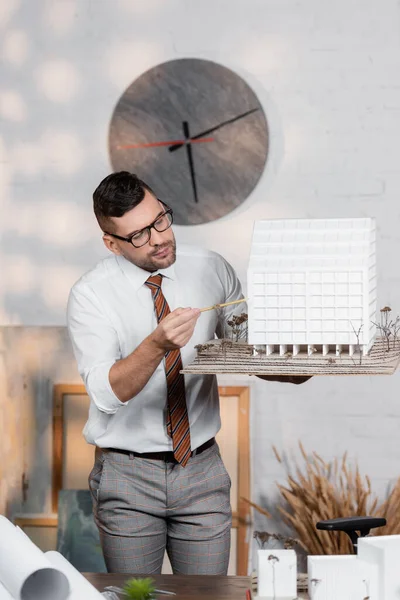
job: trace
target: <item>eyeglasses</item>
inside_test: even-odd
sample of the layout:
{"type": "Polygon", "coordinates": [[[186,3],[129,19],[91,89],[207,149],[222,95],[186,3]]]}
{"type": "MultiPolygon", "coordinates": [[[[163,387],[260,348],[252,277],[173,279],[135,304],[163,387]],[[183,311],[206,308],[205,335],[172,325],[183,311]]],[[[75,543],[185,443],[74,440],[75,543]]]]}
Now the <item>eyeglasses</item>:
{"type": "Polygon", "coordinates": [[[167,210],[161,215],[156,218],[151,224],[128,237],[124,237],[104,231],[104,233],[117,239],[131,243],[136,248],[140,248],[149,242],[151,235],[151,229],[154,228],[158,232],[162,232],[168,229],[173,224],[173,210],[160,200],[159,201],[167,210]]]}

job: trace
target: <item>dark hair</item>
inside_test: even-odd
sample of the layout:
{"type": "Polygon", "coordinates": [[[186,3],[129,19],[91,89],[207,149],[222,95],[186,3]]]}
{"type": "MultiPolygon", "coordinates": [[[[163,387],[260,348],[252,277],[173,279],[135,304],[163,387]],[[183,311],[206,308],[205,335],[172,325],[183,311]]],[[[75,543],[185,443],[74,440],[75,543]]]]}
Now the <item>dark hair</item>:
{"type": "Polygon", "coordinates": [[[104,178],[95,190],[93,194],[93,206],[95,215],[100,226],[104,230],[110,227],[110,217],[120,217],[135,207],[143,200],[146,190],[155,195],[149,186],[136,175],[126,171],[122,171],[111,174],[104,178]]]}

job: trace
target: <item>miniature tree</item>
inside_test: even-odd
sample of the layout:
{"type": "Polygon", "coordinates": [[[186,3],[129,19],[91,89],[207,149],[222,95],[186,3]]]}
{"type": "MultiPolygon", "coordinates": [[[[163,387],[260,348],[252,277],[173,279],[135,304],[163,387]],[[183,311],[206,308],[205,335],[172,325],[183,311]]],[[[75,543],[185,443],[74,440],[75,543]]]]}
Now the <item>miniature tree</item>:
{"type": "Polygon", "coordinates": [[[228,326],[231,328],[232,340],[237,341],[242,338],[247,338],[247,333],[248,313],[242,313],[239,315],[233,315],[232,318],[226,321],[228,326]]]}
{"type": "Polygon", "coordinates": [[[271,540],[279,542],[283,544],[284,549],[293,549],[296,544],[300,545],[300,540],[277,533],[271,533],[264,531],[255,531],[253,535],[257,542],[260,548],[263,549],[265,545],[269,544],[271,540]]]}
{"type": "Polygon", "coordinates": [[[373,323],[381,333],[386,342],[386,351],[389,352],[390,350],[390,346],[391,338],[393,338],[393,350],[396,350],[397,340],[400,329],[400,317],[398,316],[392,321],[391,316],[392,309],[388,306],[384,306],[380,311],[380,322],[378,323],[373,322],[373,323]]]}
{"type": "MultiPolygon", "coordinates": [[[[360,343],[360,337],[363,326],[363,324],[361,324],[357,331],[351,321],[351,325],[353,329],[357,341],[356,346],[356,348],[359,354],[359,363],[361,366],[362,362],[363,352],[360,343]]],[[[356,364],[352,357],[351,357],[354,364],[356,364]]]]}

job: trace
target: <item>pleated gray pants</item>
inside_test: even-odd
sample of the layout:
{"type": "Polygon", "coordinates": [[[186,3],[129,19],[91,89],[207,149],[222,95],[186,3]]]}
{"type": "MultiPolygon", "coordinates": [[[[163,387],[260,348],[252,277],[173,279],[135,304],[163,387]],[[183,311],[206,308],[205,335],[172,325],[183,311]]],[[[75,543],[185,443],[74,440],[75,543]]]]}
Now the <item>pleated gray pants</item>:
{"type": "Polygon", "coordinates": [[[106,565],[109,572],[140,574],[160,573],[165,550],[168,554],[174,574],[203,574],[226,575],[228,566],[230,547],[231,512],[230,501],[230,479],[220,455],[218,445],[214,444],[203,452],[191,458],[185,468],[176,463],[153,459],[146,459],[109,450],[99,453],[89,477],[89,484],[93,501],[94,515],[99,532],[106,565]]]}

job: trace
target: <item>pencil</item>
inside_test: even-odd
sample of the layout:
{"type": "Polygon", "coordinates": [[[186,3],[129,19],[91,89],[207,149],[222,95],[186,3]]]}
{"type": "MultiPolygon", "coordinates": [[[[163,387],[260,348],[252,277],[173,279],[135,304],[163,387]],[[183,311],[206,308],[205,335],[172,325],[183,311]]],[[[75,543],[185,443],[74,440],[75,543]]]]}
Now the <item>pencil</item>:
{"type": "Polygon", "coordinates": [[[248,300],[246,298],[242,298],[242,299],[229,302],[225,303],[217,304],[207,307],[200,309],[200,312],[203,312],[211,310],[216,309],[235,304],[245,302],[248,300]]]}

